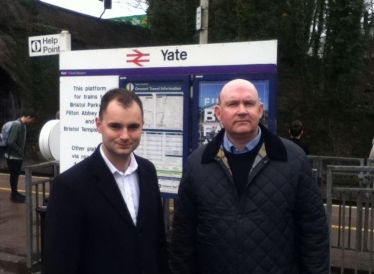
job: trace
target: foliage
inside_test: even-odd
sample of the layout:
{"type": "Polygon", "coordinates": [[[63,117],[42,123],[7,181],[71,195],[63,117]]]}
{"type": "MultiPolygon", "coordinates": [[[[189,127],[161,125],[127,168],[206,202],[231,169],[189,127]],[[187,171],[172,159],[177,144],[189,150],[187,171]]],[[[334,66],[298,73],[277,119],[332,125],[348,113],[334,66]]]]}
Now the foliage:
{"type": "Polygon", "coordinates": [[[148,0],[149,7],[147,12],[149,24],[152,26],[151,30],[153,43],[157,45],[184,44],[190,44],[194,42],[195,12],[197,1],[190,1],[184,0],[180,1],[164,0],[148,0]]]}
{"type": "MultiPolygon", "coordinates": [[[[209,43],[278,39],[278,55],[279,84],[278,91],[278,134],[288,138],[288,127],[293,119],[303,120],[306,128],[304,138],[311,148],[312,154],[321,155],[359,157],[367,157],[371,147],[371,143],[374,133],[374,87],[374,80],[372,76],[374,72],[373,16],[372,5],[365,5],[364,0],[281,0],[277,1],[265,0],[209,0],[209,43]]],[[[196,34],[187,19],[194,23],[195,10],[199,3],[195,2],[171,5],[176,1],[168,0],[148,0],[150,5],[148,11],[155,39],[162,44],[175,44],[181,41],[196,41],[196,34]],[[172,17],[180,17],[185,20],[173,21],[172,17]]]]}

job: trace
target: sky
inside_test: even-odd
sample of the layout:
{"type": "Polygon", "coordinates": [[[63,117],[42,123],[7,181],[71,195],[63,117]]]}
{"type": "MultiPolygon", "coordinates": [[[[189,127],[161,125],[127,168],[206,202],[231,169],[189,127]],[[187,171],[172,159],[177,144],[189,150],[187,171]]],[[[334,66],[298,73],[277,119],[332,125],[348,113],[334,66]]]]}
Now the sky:
{"type": "MultiPolygon", "coordinates": [[[[40,0],[43,2],[84,14],[96,17],[100,17],[104,10],[104,3],[98,0],[40,0]]],[[[112,9],[107,9],[101,18],[106,19],[110,18],[145,14],[146,12],[147,5],[145,4],[145,0],[112,0],[112,9]]]]}

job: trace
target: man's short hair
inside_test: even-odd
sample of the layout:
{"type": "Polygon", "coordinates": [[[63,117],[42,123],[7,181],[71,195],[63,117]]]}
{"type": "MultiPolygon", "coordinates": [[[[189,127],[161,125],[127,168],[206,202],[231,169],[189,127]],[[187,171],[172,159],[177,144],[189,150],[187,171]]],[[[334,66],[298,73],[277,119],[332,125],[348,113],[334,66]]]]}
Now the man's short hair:
{"type": "Polygon", "coordinates": [[[143,117],[144,115],[142,102],[138,96],[133,92],[123,88],[117,88],[115,89],[110,90],[106,93],[105,93],[101,100],[100,110],[99,111],[99,116],[101,120],[103,113],[104,112],[105,112],[110,102],[114,100],[118,101],[121,105],[125,108],[131,107],[134,102],[139,106],[143,117]]]}
{"type": "Polygon", "coordinates": [[[21,117],[24,117],[37,118],[38,115],[37,114],[33,109],[22,109],[21,113],[21,117]]]}
{"type": "Polygon", "coordinates": [[[303,126],[302,122],[298,120],[294,120],[291,124],[289,130],[292,137],[297,137],[301,135],[299,134],[301,134],[303,130],[303,126]]]}

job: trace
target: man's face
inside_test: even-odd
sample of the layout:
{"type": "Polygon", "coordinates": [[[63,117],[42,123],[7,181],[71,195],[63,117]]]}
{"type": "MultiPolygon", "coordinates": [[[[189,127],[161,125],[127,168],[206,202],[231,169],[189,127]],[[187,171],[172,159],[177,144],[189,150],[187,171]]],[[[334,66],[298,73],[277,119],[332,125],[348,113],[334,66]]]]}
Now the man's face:
{"type": "Polygon", "coordinates": [[[31,124],[35,122],[36,118],[36,117],[35,117],[28,116],[24,117],[24,123],[27,124],[31,124]]]}
{"type": "Polygon", "coordinates": [[[117,100],[113,100],[108,105],[107,109],[103,113],[101,119],[96,117],[96,124],[98,132],[102,133],[103,149],[104,153],[113,164],[117,163],[120,165],[129,159],[130,155],[139,145],[143,126],[144,123],[140,107],[134,102],[130,107],[124,108],[117,100]]]}
{"type": "Polygon", "coordinates": [[[255,138],[258,132],[258,125],[263,113],[263,104],[259,100],[258,93],[255,87],[250,83],[244,80],[238,81],[234,80],[234,81],[225,86],[220,95],[220,104],[215,109],[215,113],[217,117],[222,123],[229,137],[229,138],[238,140],[249,141],[255,138]]]}

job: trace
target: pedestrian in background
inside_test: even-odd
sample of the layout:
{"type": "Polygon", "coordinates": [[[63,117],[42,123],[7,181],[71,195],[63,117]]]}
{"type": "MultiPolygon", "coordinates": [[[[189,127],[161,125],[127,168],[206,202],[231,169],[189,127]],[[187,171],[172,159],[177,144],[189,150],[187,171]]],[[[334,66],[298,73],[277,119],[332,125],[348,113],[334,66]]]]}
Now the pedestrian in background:
{"type": "Polygon", "coordinates": [[[374,159],[374,140],[373,138],[372,145],[373,145],[369,155],[369,159],[374,159]]]}
{"type": "Polygon", "coordinates": [[[291,124],[290,127],[289,132],[291,136],[290,140],[297,144],[298,146],[302,148],[307,155],[309,155],[309,147],[301,140],[301,136],[302,136],[304,132],[303,130],[303,126],[302,122],[298,120],[294,120],[291,124]]]}
{"type": "Polygon", "coordinates": [[[92,155],[55,178],[47,207],[45,248],[44,255],[44,274],[66,274],[70,273],[91,274],[134,274],[138,273],[157,274],[169,274],[169,270],[161,199],[155,167],[151,162],[132,153],[139,145],[144,122],[142,102],[136,94],[124,89],[114,89],[106,93],[102,98],[98,117],[96,121],[97,131],[102,134],[102,142],[92,155]]]}
{"type": "Polygon", "coordinates": [[[259,122],[265,110],[254,85],[246,80],[236,79],[223,86],[215,111],[216,117],[221,121],[223,128],[211,142],[195,150],[188,158],[179,189],[179,198],[174,217],[171,244],[171,266],[173,274],[278,274],[282,273],[293,274],[303,273],[316,274],[329,274],[329,238],[327,220],[320,192],[312,173],[308,158],[294,143],[275,135],[259,122]]]}
{"type": "Polygon", "coordinates": [[[9,135],[7,143],[8,144],[8,148],[3,156],[7,159],[7,165],[9,170],[10,176],[10,181],[11,193],[10,200],[15,203],[25,203],[25,196],[18,191],[18,183],[19,177],[21,173],[22,166],[24,159],[24,153],[26,141],[27,130],[26,125],[34,123],[36,119],[36,114],[32,113],[25,112],[24,115],[13,122],[9,135]]]}

